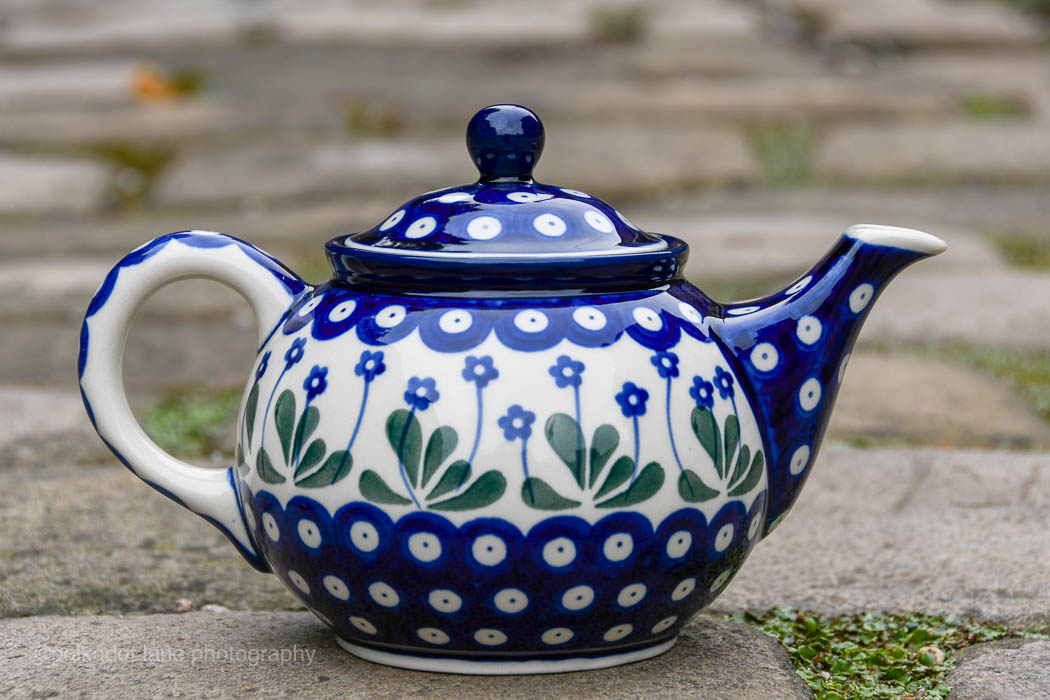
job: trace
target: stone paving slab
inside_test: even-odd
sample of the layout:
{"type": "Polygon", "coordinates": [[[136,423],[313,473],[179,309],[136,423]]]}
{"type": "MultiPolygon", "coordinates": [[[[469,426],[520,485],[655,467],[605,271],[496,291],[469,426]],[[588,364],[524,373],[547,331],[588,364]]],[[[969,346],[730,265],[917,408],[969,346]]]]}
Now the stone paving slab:
{"type": "Polygon", "coordinates": [[[1050,697],[1050,642],[1043,640],[1008,640],[1009,644],[990,643],[967,648],[962,652],[960,665],[949,674],[946,681],[952,688],[951,700],[1012,700],[1019,698],[1034,700],[1045,700],[1050,697]]]}
{"type": "Polygon", "coordinates": [[[842,126],[831,131],[817,151],[815,167],[821,176],[833,179],[880,180],[916,180],[933,177],[959,180],[978,177],[1006,180],[1047,177],[1050,173],[1050,131],[1038,124],[991,123],[938,121],[934,123],[859,125],[842,126]]]}
{"type": "Polygon", "coordinates": [[[0,180],[4,185],[0,190],[0,214],[35,212],[45,212],[86,213],[95,209],[101,204],[109,176],[108,168],[96,162],[85,159],[19,155],[0,151],[0,180]]]}
{"type": "MultiPolygon", "coordinates": [[[[774,533],[759,546],[713,609],[719,612],[794,607],[832,614],[869,610],[932,611],[1022,625],[1050,621],[1050,459],[1047,454],[937,449],[854,449],[832,444],[820,454],[814,473],[794,510],[774,533]]],[[[196,605],[217,604],[233,609],[294,609],[298,605],[273,576],[258,574],[247,565],[216,529],[154,492],[118,466],[78,467],[55,465],[0,469],[0,515],[7,524],[0,532],[4,579],[0,591],[0,617],[51,614],[90,614],[172,609],[177,598],[190,598],[196,605]]]]}
{"type": "Polygon", "coordinates": [[[183,140],[200,139],[233,132],[245,128],[245,115],[216,100],[194,100],[157,104],[142,104],[105,109],[86,109],[79,104],[75,110],[50,108],[46,111],[28,111],[21,113],[4,115],[0,122],[0,144],[57,146],[62,147],[124,143],[173,144],[183,140]]]}
{"type": "Polygon", "coordinates": [[[1007,387],[995,379],[952,364],[902,355],[883,356],[855,351],[852,357],[828,429],[828,438],[878,444],[887,442],[962,447],[988,447],[1050,450],[1050,426],[1007,387]]]}
{"type": "MultiPolygon", "coordinates": [[[[77,107],[119,104],[125,104],[131,101],[132,74],[136,63],[127,60],[81,61],[35,65],[14,65],[0,66],[0,111],[27,111],[38,110],[42,107],[77,107]]],[[[5,114],[4,119],[9,119],[10,115],[5,114]]]]}
{"type": "Polygon", "coordinates": [[[797,12],[809,13],[812,22],[823,28],[822,36],[828,40],[866,44],[894,43],[906,46],[965,46],[1029,44],[1039,41],[1041,34],[1033,22],[1002,5],[971,0],[954,1],[938,0],[883,0],[873,3],[862,0],[775,0],[775,5],[797,12]]]}
{"type": "MultiPolygon", "coordinates": [[[[436,138],[368,139],[317,144],[283,142],[277,145],[252,145],[202,151],[182,157],[157,185],[153,200],[160,206],[169,207],[198,203],[235,202],[246,198],[280,200],[338,192],[354,197],[386,198],[391,209],[420,192],[476,180],[477,175],[468,158],[461,136],[436,138]]],[[[713,127],[685,127],[669,131],[641,125],[548,125],[545,153],[536,172],[539,179],[589,191],[599,196],[656,191],[688,185],[755,181],[758,172],[753,156],[738,131],[713,127]]]]}
{"type": "Polygon", "coordinates": [[[98,695],[129,697],[249,697],[394,698],[412,696],[450,698],[563,698],[586,697],[619,698],[686,697],[750,699],[813,697],[804,683],[795,673],[785,651],[775,640],[741,623],[702,617],[686,628],[675,647],[659,657],[629,665],[589,672],[523,677],[484,677],[425,673],[389,668],[360,660],[339,648],[320,622],[307,613],[192,613],[176,616],[74,618],[46,617],[0,621],[0,693],[7,696],[98,695]]]}
{"type": "Polygon", "coordinates": [[[760,543],[726,592],[713,605],[715,611],[762,610],[777,606],[836,614],[860,611],[929,611],[1020,625],[1050,621],[1050,503],[1050,456],[1046,453],[1011,453],[988,451],[880,449],[858,450],[834,445],[824,450],[798,503],[776,531],[760,543]]]}

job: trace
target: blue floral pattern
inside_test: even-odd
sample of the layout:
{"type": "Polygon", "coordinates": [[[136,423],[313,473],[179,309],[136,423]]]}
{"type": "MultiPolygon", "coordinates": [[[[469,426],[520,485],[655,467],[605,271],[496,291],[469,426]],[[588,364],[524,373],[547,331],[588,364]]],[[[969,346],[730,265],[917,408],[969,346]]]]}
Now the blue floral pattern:
{"type": "Polygon", "coordinates": [[[268,368],[268,364],[271,356],[271,351],[267,351],[263,356],[256,371],[256,376],[255,374],[256,381],[259,381],[265,374],[268,368]]]}
{"type": "Polygon", "coordinates": [[[625,417],[637,417],[645,414],[646,410],[646,403],[649,397],[648,391],[629,381],[624,383],[621,391],[614,397],[620,406],[622,412],[625,417]]]}
{"type": "Polygon", "coordinates": [[[493,380],[499,377],[499,371],[493,366],[493,358],[488,355],[479,357],[472,355],[468,355],[465,360],[465,366],[461,373],[464,380],[475,382],[479,389],[483,389],[493,380]]]}
{"type": "Polygon", "coordinates": [[[732,375],[722,367],[718,366],[715,371],[714,382],[722,399],[734,399],[734,380],[732,375]]]}
{"type": "Polygon", "coordinates": [[[662,350],[656,352],[650,359],[651,364],[656,368],[660,377],[664,379],[678,377],[679,373],[678,365],[680,360],[675,353],[668,351],[662,350]]]}
{"type": "Polygon", "coordinates": [[[354,371],[356,375],[363,378],[366,383],[370,383],[378,376],[384,373],[386,368],[384,362],[384,351],[373,351],[364,350],[361,355],[359,361],[355,366],[354,371]]]}
{"type": "Polygon", "coordinates": [[[303,386],[307,393],[307,403],[312,402],[315,398],[326,390],[327,386],[327,378],[328,368],[314,365],[303,386]]]}
{"type": "Polygon", "coordinates": [[[555,364],[550,367],[548,371],[554,377],[557,387],[562,388],[570,386],[575,387],[579,387],[582,382],[582,374],[585,368],[584,363],[574,360],[567,355],[560,355],[557,359],[555,364]]]}
{"type": "Polygon", "coordinates": [[[409,379],[407,389],[404,393],[404,401],[415,410],[423,411],[427,409],[431,404],[439,399],[440,395],[436,388],[436,382],[434,378],[420,378],[415,376],[409,379]]]}
{"type": "Polygon", "coordinates": [[[711,382],[705,380],[699,376],[694,376],[692,385],[689,390],[689,394],[694,400],[698,407],[702,407],[711,408],[714,403],[714,388],[711,382]]]}
{"type": "Polygon", "coordinates": [[[299,337],[295,339],[292,344],[286,352],[284,357],[286,365],[286,370],[301,361],[304,355],[304,351],[306,343],[306,338],[299,337]]]}
{"type": "Polygon", "coordinates": [[[507,414],[498,419],[498,425],[503,430],[505,438],[511,441],[519,439],[526,440],[531,436],[532,431],[531,426],[535,420],[535,413],[526,410],[520,405],[516,404],[509,407],[507,414]]]}

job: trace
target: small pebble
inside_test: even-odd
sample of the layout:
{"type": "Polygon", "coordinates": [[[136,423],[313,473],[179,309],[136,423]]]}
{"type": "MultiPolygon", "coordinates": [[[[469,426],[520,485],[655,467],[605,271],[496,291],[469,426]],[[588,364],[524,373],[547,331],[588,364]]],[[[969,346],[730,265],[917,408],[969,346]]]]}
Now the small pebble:
{"type": "Polygon", "coordinates": [[[174,609],[176,613],[186,613],[192,611],[194,608],[193,601],[184,598],[176,600],[175,604],[174,609]]]}
{"type": "Polygon", "coordinates": [[[221,605],[213,604],[206,604],[199,609],[203,612],[218,613],[230,612],[229,608],[221,605]]]}
{"type": "Polygon", "coordinates": [[[919,654],[930,654],[933,658],[936,664],[938,665],[944,662],[945,658],[944,652],[938,648],[933,646],[927,646],[919,649],[919,654]]]}

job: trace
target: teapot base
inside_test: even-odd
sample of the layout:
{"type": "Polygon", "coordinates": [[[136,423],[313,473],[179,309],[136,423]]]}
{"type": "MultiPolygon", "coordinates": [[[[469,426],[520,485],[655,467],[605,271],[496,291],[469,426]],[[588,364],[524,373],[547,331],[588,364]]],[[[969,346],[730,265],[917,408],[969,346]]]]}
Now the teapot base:
{"type": "Polygon", "coordinates": [[[335,639],[341,647],[355,656],[368,661],[389,666],[420,671],[477,675],[514,675],[559,673],[592,670],[621,665],[655,657],[671,649],[677,640],[676,636],[656,644],[639,648],[632,645],[629,651],[605,650],[601,654],[573,656],[573,652],[566,652],[564,658],[552,658],[545,653],[542,658],[529,659],[527,654],[515,655],[478,655],[473,658],[462,657],[451,650],[447,656],[435,655],[431,649],[420,649],[424,654],[417,655],[403,651],[386,651],[349,642],[336,635],[335,639]]]}

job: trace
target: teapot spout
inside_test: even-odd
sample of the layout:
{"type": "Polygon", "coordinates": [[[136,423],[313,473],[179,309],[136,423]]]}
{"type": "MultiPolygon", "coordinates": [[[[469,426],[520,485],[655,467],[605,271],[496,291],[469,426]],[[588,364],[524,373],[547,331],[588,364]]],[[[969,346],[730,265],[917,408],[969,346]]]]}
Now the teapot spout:
{"type": "Polygon", "coordinates": [[[940,238],[915,230],[874,225],[851,226],[821,261],[794,283],[764,299],[724,305],[722,318],[710,325],[738,361],[738,369],[750,386],[758,420],[764,431],[770,491],[764,534],[772,531],[797,498],[819,449],[855,339],[872,305],[887,283],[908,264],[943,252],[947,246],[940,238]]]}

